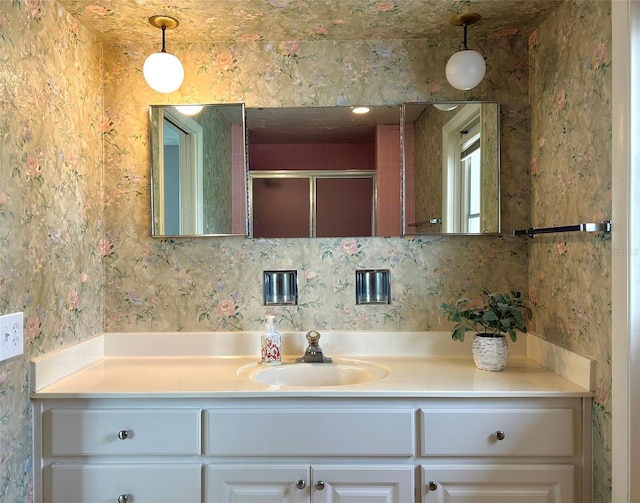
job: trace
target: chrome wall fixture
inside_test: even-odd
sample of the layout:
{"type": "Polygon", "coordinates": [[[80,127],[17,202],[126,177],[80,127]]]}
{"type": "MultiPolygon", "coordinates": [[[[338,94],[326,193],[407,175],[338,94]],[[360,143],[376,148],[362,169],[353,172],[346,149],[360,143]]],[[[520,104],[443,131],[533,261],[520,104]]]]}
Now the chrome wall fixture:
{"type": "Polygon", "coordinates": [[[593,233],[597,232],[606,233],[611,233],[611,223],[608,219],[602,222],[586,222],[578,224],[541,228],[532,228],[517,230],[513,230],[512,234],[513,236],[526,235],[530,237],[535,237],[536,235],[552,233],[575,232],[584,232],[593,233]]]}
{"type": "Polygon", "coordinates": [[[390,304],[391,300],[389,270],[385,269],[373,269],[371,270],[356,270],[356,304],[390,304]]]}
{"type": "Polygon", "coordinates": [[[451,18],[450,23],[456,26],[462,26],[464,30],[463,50],[457,52],[451,56],[446,65],[445,71],[448,82],[455,88],[461,90],[469,90],[476,86],[481,82],[485,75],[486,69],[486,64],[484,58],[479,52],[468,49],[467,42],[467,27],[476,23],[482,18],[478,13],[468,13],[463,14],[455,15],[451,18]]]}
{"type": "Polygon", "coordinates": [[[178,20],[169,16],[159,15],[153,15],[148,20],[151,25],[162,30],[162,48],[160,52],[153,53],[147,57],[143,66],[143,74],[146,81],[149,86],[156,91],[162,93],[171,93],[178,89],[184,80],[184,71],[181,61],[174,55],[166,52],[165,45],[165,30],[176,28],[179,24],[178,20]]]}
{"type": "Polygon", "coordinates": [[[297,305],[298,301],[297,278],[297,270],[282,270],[276,271],[272,270],[270,271],[263,271],[263,293],[264,305],[297,305]]]}

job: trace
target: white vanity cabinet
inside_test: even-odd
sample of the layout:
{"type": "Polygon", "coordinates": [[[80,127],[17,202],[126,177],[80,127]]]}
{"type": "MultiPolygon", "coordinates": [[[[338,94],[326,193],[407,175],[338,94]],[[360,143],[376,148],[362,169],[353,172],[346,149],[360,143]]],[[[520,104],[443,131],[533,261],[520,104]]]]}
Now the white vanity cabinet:
{"type": "Polygon", "coordinates": [[[308,396],[195,397],[36,398],[34,402],[36,503],[232,503],[543,503],[579,503],[590,500],[589,440],[591,399],[587,397],[360,397],[308,396]]]}
{"type": "Polygon", "coordinates": [[[423,465],[421,468],[423,484],[423,503],[571,503],[585,501],[577,499],[574,493],[575,469],[573,465],[553,465],[523,464],[507,465],[503,464],[479,466],[461,463],[447,465],[423,465]]]}
{"type": "Polygon", "coordinates": [[[363,502],[402,503],[413,501],[414,489],[414,465],[399,466],[369,465],[288,465],[259,464],[255,465],[208,465],[206,472],[206,503],[254,503],[258,496],[260,503],[359,503],[363,502]]]}
{"type": "Polygon", "coordinates": [[[126,407],[105,408],[101,406],[87,408],[81,403],[71,402],[69,408],[52,400],[51,407],[35,418],[37,425],[41,425],[41,444],[36,443],[36,452],[42,451],[52,462],[43,467],[42,477],[46,491],[43,501],[54,503],[129,503],[149,501],[156,503],[174,503],[178,501],[201,502],[201,466],[198,459],[201,451],[201,410],[194,407],[183,408],[159,407],[148,408],[126,407]]]}
{"type": "Polygon", "coordinates": [[[194,463],[165,463],[147,464],[111,463],[61,463],[52,464],[45,475],[48,479],[49,493],[45,500],[57,503],[125,503],[143,502],[164,503],[191,502],[196,503],[201,502],[201,465],[194,463]]]}
{"type": "Polygon", "coordinates": [[[227,502],[242,503],[253,503],[257,501],[264,503],[309,503],[310,494],[309,483],[309,466],[302,464],[293,465],[282,463],[275,465],[266,463],[260,464],[208,464],[205,471],[205,502],[210,503],[223,503],[227,502]]]}
{"type": "Polygon", "coordinates": [[[576,498],[576,493],[588,493],[588,487],[575,488],[590,479],[582,469],[588,440],[583,433],[589,427],[584,422],[583,412],[569,401],[557,400],[542,401],[539,406],[533,407],[538,401],[521,401],[520,407],[505,407],[498,403],[484,408],[461,408],[454,402],[446,406],[420,409],[421,457],[429,460],[421,465],[423,503],[570,503],[587,500],[576,498]]]}
{"type": "Polygon", "coordinates": [[[214,457],[225,456],[231,460],[235,458],[268,458],[269,463],[240,466],[211,465],[206,468],[206,503],[250,503],[256,494],[269,495],[268,502],[343,503],[366,501],[385,503],[403,503],[412,501],[414,492],[414,465],[403,462],[394,465],[388,462],[411,458],[415,451],[415,409],[406,406],[390,407],[372,406],[356,407],[357,400],[336,407],[337,402],[316,408],[309,404],[293,407],[259,408],[255,407],[210,409],[205,412],[205,453],[214,457]],[[279,466],[277,459],[302,457],[315,462],[292,466],[279,466]],[[363,460],[379,459],[375,464],[363,464],[363,460]],[[326,458],[335,459],[336,463],[326,463],[326,458]],[[248,432],[239,437],[237,431],[248,432]],[[337,462],[349,458],[349,463],[337,462]]]}

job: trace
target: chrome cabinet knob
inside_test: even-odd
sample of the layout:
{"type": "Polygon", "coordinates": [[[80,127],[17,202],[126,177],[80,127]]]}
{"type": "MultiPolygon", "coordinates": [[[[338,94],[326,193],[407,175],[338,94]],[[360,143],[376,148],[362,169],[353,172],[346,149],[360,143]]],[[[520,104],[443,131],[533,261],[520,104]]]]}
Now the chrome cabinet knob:
{"type": "Polygon", "coordinates": [[[303,489],[306,487],[306,483],[305,480],[301,479],[299,479],[296,484],[296,487],[299,489],[303,489]]]}
{"type": "Polygon", "coordinates": [[[129,499],[129,495],[127,494],[120,494],[117,499],[117,503],[127,503],[129,499]]]}
{"type": "Polygon", "coordinates": [[[499,430],[495,432],[496,439],[498,440],[502,440],[505,438],[505,434],[504,431],[500,430],[499,430]]]}
{"type": "Polygon", "coordinates": [[[428,489],[431,491],[433,491],[437,490],[438,486],[436,482],[432,481],[429,481],[427,484],[428,489]]]}
{"type": "Polygon", "coordinates": [[[315,488],[320,491],[324,490],[325,486],[325,484],[322,480],[318,480],[315,484],[315,488]]]}
{"type": "Polygon", "coordinates": [[[129,435],[129,434],[128,430],[120,430],[117,435],[118,439],[123,440],[127,439],[129,435]]]}

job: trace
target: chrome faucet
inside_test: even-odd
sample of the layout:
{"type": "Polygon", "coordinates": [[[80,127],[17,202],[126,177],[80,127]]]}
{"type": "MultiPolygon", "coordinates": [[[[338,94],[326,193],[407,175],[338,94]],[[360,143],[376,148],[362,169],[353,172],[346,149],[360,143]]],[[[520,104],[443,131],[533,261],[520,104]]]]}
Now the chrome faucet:
{"type": "Polygon", "coordinates": [[[296,362],[301,363],[301,362],[310,363],[331,363],[332,359],[324,356],[321,348],[319,347],[318,342],[320,338],[320,333],[315,330],[312,330],[306,333],[306,338],[309,344],[303,356],[296,359],[296,362]]]}

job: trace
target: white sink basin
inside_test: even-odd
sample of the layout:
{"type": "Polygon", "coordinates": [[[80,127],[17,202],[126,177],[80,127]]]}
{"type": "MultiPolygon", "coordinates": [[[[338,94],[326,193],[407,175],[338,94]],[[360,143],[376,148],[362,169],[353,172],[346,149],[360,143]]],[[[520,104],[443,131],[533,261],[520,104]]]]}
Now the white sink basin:
{"type": "Polygon", "coordinates": [[[297,386],[301,387],[316,386],[342,386],[368,382],[380,379],[388,375],[388,370],[382,366],[366,362],[355,361],[340,363],[290,363],[279,366],[265,368],[252,373],[252,378],[260,383],[276,386],[297,386]]]}

